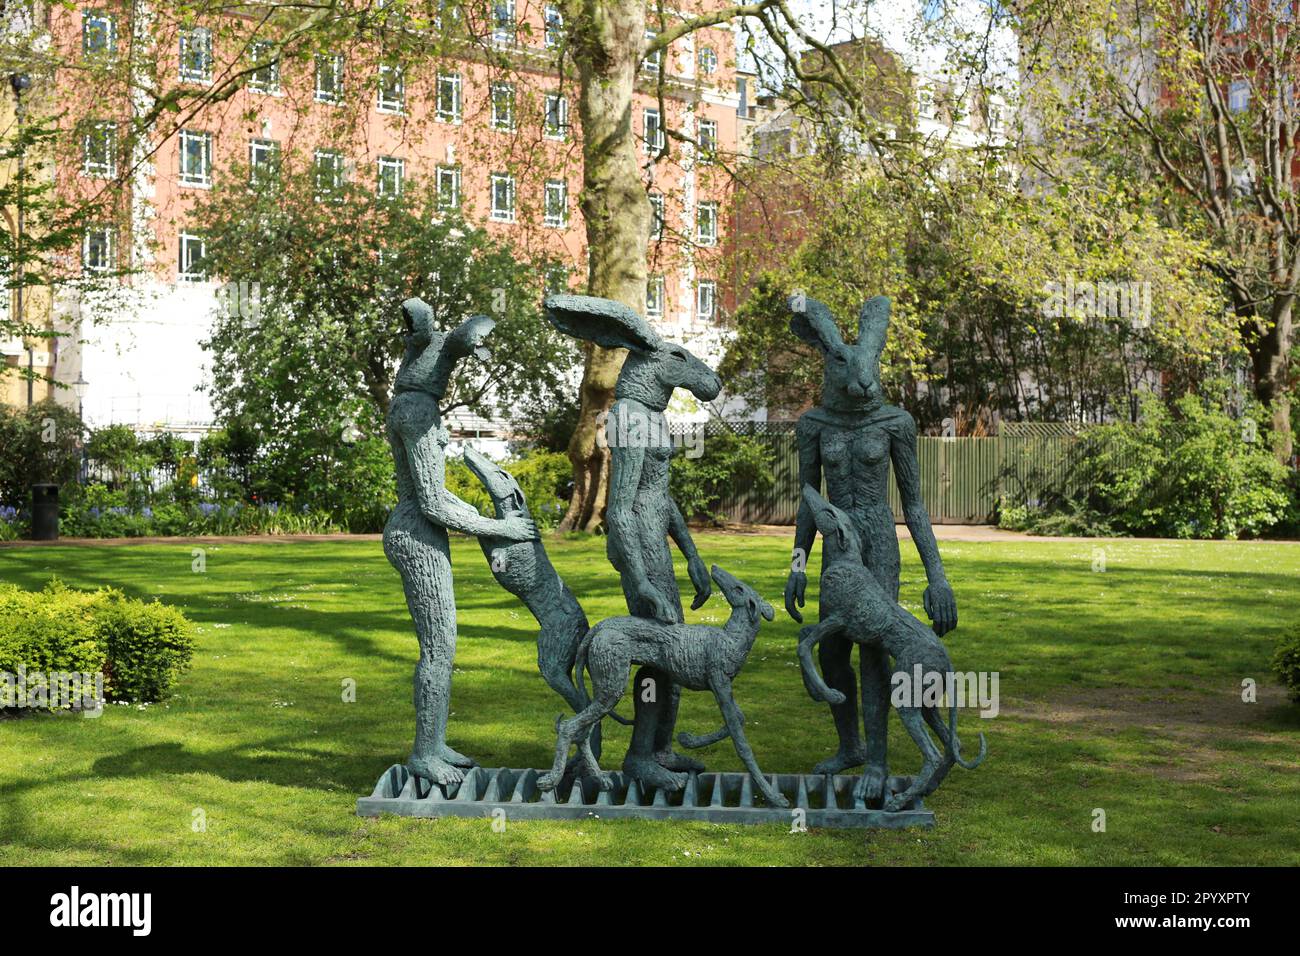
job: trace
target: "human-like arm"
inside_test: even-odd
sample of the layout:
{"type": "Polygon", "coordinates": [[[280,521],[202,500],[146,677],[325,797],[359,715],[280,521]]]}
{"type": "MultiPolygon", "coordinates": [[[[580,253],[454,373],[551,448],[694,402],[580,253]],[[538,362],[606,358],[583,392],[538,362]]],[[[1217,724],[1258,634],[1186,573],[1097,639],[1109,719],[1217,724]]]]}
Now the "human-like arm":
{"type": "Polygon", "coordinates": [[[819,430],[815,423],[803,417],[796,426],[799,460],[799,482],[800,492],[791,569],[785,588],[785,606],[788,614],[798,623],[802,623],[803,617],[798,608],[804,607],[807,578],[806,573],[807,561],[816,537],[817,530],[811,509],[803,499],[802,486],[809,485],[820,492],[822,473],[819,430]]]}
{"type": "Polygon", "coordinates": [[[898,427],[891,429],[891,456],[905,521],[925,569],[928,583],[923,601],[927,615],[931,618],[936,634],[943,635],[957,625],[957,612],[955,598],[946,576],[921,490],[915,421],[907,413],[901,412],[898,427]]]}
{"type": "Polygon", "coordinates": [[[444,448],[438,440],[436,424],[408,419],[399,422],[398,427],[416,491],[417,501],[422,514],[436,525],[476,536],[491,535],[517,541],[529,540],[537,537],[535,524],[529,519],[515,516],[503,519],[485,518],[475,509],[445,488],[445,465],[444,448]]]}
{"type": "Polygon", "coordinates": [[[647,577],[637,525],[635,510],[646,450],[640,446],[611,446],[610,482],[606,515],[609,531],[609,546],[618,556],[616,563],[625,579],[630,580],[632,587],[642,602],[648,605],[654,618],[664,621],[673,621],[675,616],[666,599],[650,583],[647,577]]]}
{"type": "Polygon", "coordinates": [[[712,581],[707,569],[699,554],[691,536],[685,519],[675,501],[670,500],[671,508],[669,519],[669,534],[687,560],[689,576],[696,593],[691,605],[692,609],[698,609],[707,601],[712,591],[712,581]]]}

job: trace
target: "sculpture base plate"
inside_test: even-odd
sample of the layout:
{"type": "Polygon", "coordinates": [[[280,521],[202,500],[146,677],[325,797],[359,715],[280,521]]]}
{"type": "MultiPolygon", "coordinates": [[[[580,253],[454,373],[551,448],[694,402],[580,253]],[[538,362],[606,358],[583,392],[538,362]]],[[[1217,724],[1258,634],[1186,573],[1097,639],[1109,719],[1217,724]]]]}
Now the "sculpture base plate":
{"type": "MultiPolygon", "coordinates": [[[[491,818],[500,809],[507,820],[649,819],[752,824],[793,824],[795,808],[803,811],[802,823],[809,828],[897,828],[934,826],[934,815],[917,800],[908,809],[892,812],[866,808],[852,793],[857,775],[772,774],[768,779],[792,803],[790,808],[768,806],[747,773],[691,773],[684,791],[643,790],[619,771],[608,774],[616,785],[612,791],[600,791],[591,780],[566,777],[554,791],[540,792],[535,784],[542,770],[471,768],[461,784],[444,787],[413,777],[404,765],[394,764],[380,778],[371,795],[357,800],[357,815],[371,818],[386,813],[410,817],[456,817],[491,818]]],[[[886,788],[897,793],[910,785],[910,777],[890,777],[886,788]]]]}

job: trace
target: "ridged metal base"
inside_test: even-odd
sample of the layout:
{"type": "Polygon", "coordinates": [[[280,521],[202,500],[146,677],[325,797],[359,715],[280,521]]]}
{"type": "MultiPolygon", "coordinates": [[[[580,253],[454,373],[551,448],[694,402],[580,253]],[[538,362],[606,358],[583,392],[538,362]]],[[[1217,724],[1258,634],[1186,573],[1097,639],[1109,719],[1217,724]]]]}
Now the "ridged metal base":
{"type": "MultiPolygon", "coordinates": [[[[773,774],[770,779],[774,786],[792,802],[787,810],[766,805],[760,793],[756,798],[752,779],[745,773],[692,773],[684,790],[673,793],[660,790],[643,793],[639,784],[618,771],[610,774],[616,786],[612,791],[599,791],[590,780],[565,779],[555,791],[540,792],[535,783],[542,771],[472,768],[462,783],[451,787],[433,786],[411,775],[405,766],[396,763],[382,775],[371,795],[357,800],[357,815],[369,818],[386,813],[412,817],[491,817],[499,807],[507,820],[608,819],[672,819],[727,823],[777,823],[789,826],[796,821],[795,808],[803,811],[801,822],[808,827],[849,828],[933,827],[934,816],[917,800],[912,808],[895,812],[868,809],[852,797],[856,775],[773,774]]],[[[886,788],[897,793],[911,784],[908,777],[890,777],[886,788]]]]}

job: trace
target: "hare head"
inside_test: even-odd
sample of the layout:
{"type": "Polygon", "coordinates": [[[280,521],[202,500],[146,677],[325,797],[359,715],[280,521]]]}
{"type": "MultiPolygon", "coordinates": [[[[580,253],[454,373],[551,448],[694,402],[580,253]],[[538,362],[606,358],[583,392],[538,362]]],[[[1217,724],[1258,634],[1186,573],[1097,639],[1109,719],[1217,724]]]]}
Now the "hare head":
{"type": "Polygon", "coordinates": [[[564,294],[547,296],[544,306],[548,320],[563,333],[606,348],[623,348],[630,351],[616,383],[616,397],[634,399],[651,409],[664,410],[676,388],[686,388],[700,401],[712,401],[721,391],[721,380],[713,369],[683,347],[663,341],[641,316],[624,304],[604,298],[564,294]]]}
{"type": "Polygon", "coordinates": [[[440,399],[445,395],[452,372],[459,361],[472,354],[484,360],[490,355],[482,344],[495,325],[495,321],[484,315],[474,315],[448,334],[434,330],[432,309],[423,299],[411,298],[401,304],[404,324],[405,355],[395,381],[395,391],[414,390],[427,392],[440,399]]]}
{"type": "Polygon", "coordinates": [[[819,349],[825,357],[822,396],[822,406],[828,409],[847,412],[868,411],[883,404],[884,398],[880,382],[880,359],[884,346],[890,318],[890,298],[878,295],[865,302],[859,312],[859,332],[856,344],[845,344],[830,310],[821,302],[798,294],[790,298],[787,304],[791,314],[790,329],[797,337],[819,349]]]}

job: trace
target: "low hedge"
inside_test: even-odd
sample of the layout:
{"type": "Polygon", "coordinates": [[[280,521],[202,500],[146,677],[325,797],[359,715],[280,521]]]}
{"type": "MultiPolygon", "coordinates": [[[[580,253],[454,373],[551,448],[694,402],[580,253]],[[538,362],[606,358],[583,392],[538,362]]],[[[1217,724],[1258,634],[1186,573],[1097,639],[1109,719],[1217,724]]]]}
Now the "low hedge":
{"type": "Polygon", "coordinates": [[[1284,634],[1276,648],[1272,663],[1273,672],[1286,689],[1289,697],[1295,703],[1300,704],[1300,624],[1297,624],[1284,634]]]}
{"type": "MultiPolygon", "coordinates": [[[[21,666],[26,672],[103,674],[105,698],[111,700],[146,702],[161,701],[178,677],[189,667],[194,647],[191,622],[178,610],[155,601],[148,603],[129,598],[111,587],[91,592],[70,589],[55,579],[39,593],[0,583],[0,675],[17,675],[21,666]]],[[[13,705],[4,688],[0,686],[1,703],[13,705]]]]}

